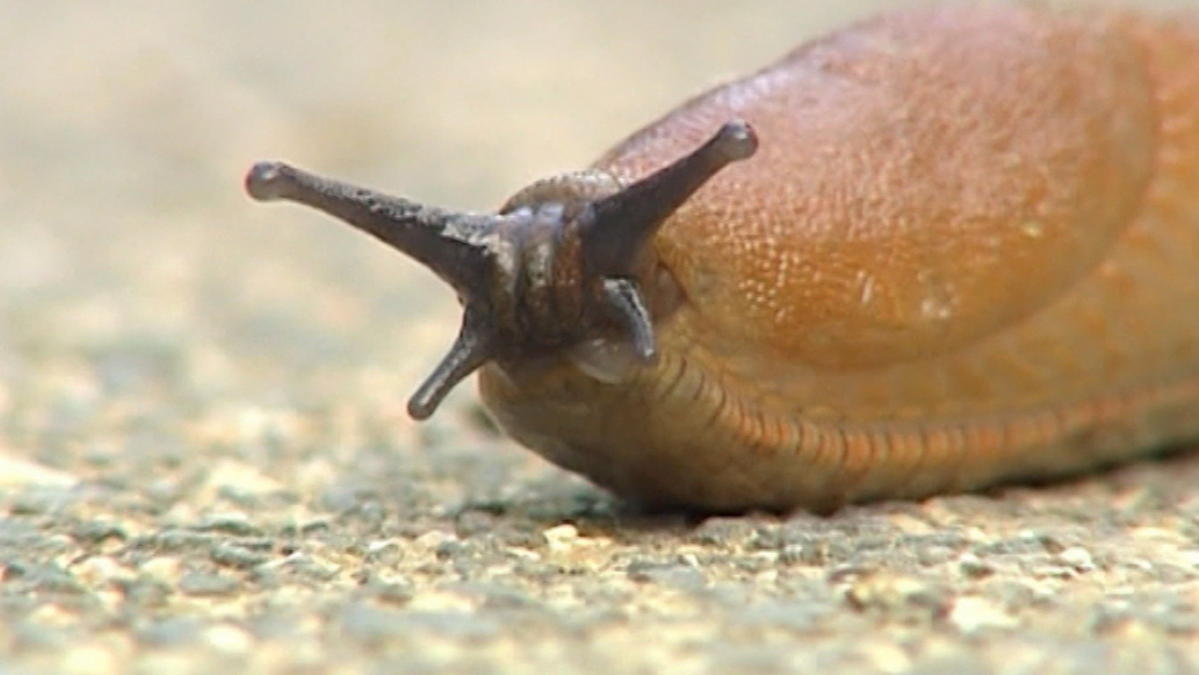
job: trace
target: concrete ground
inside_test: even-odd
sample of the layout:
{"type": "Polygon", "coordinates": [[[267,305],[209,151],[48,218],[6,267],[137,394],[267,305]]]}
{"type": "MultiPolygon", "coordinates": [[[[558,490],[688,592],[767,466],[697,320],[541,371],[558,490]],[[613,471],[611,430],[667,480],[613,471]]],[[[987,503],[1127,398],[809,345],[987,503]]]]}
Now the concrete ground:
{"type": "Polygon", "coordinates": [[[784,1],[653,3],[290,1],[147,2],[0,4],[0,455],[0,672],[719,672],[1172,673],[1199,669],[1199,456],[1183,455],[1061,484],[844,509],[831,517],[754,515],[702,520],[638,514],[585,482],[549,466],[490,430],[471,386],[461,387],[431,422],[416,426],[403,413],[406,398],[452,338],[459,316],[452,295],[426,272],[369,240],[298,208],[256,205],[241,194],[240,177],[254,159],[275,157],[434,203],[485,210],[536,177],[585,165],[609,144],[701,88],[764,63],[798,40],[888,3],[860,0],[831,9],[784,1]]]}

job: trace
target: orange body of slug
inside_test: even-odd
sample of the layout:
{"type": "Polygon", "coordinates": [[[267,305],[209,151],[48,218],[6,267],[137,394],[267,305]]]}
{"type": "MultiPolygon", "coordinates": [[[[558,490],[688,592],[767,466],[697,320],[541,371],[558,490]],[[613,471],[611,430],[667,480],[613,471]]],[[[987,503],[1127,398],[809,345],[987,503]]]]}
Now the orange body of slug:
{"type": "Polygon", "coordinates": [[[628,182],[686,152],[727,119],[742,117],[755,127],[762,144],[755,158],[726,168],[679,209],[656,235],[642,281],[653,298],[659,357],[615,384],[591,379],[563,359],[517,368],[488,364],[481,372],[481,391],[502,427],[544,456],[621,494],[655,504],[713,509],[831,507],[843,502],[975,488],[1004,479],[1060,474],[1130,456],[1199,434],[1199,22],[1194,15],[1060,14],[1025,7],[927,8],[891,14],[802,47],[761,72],[703,94],[617,146],[595,165],[628,182]]]}

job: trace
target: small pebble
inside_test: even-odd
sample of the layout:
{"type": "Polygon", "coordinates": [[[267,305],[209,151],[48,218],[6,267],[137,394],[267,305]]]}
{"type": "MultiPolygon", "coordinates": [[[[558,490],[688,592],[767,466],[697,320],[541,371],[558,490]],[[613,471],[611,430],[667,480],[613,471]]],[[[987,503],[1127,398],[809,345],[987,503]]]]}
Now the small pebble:
{"type": "Polygon", "coordinates": [[[228,624],[223,623],[210,626],[204,629],[202,633],[202,639],[207,645],[216,650],[228,654],[242,654],[250,650],[253,644],[252,638],[244,629],[228,624]]]}
{"type": "Polygon", "coordinates": [[[82,645],[72,645],[63,653],[60,663],[62,672],[66,674],[97,675],[121,672],[120,664],[117,657],[112,651],[97,644],[86,644],[82,645]]]}
{"type": "Polygon", "coordinates": [[[219,544],[211,550],[211,557],[214,562],[223,565],[237,568],[248,569],[265,563],[271,560],[271,556],[263,553],[247,549],[237,545],[229,544],[219,544]]]}
{"type": "Polygon", "coordinates": [[[972,578],[980,578],[993,573],[994,571],[993,567],[971,552],[967,552],[958,557],[958,568],[962,575],[972,578]]]}
{"type": "Polygon", "coordinates": [[[544,530],[542,533],[551,551],[562,551],[567,550],[574,546],[580,537],[577,528],[571,524],[563,524],[544,530]]]}
{"type": "Polygon", "coordinates": [[[180,580],[178,586],[181,591],[189,595],[198,596],[221,596],[228,595],[237,590],[240,584],[237,580],[226,576],[197,572],[192,572],[184,575],[180,580]]]}
{"type": "Polygon", "coordinates": [[[1092,557],[1089,551],[1081,547],[1068,547],[1058,554],[1058,558],[1064,563],[1079,572],[1089,572],[1095,570],[1095,565],[1092,557]]]}
{"type": "Polygon", "coordinates": [[[986,599],[972,596],[964,596],[954,599],[947,619],[962,632],[968,634],[972,634],[987,629],[999,629],[1012,628],[1018,625],[1017,619],[986,599]]]}
{"type": "Polygon", "coordinates": [[[80,562],[71,568],[74,575],[79,581],[93,587],[98,587],[118,579],[125,580],[131,579],[135,576],[134,571],[126,567],[113,557],[107,556],[92,556],[80,562]]]}
{"type": "Polygon", "coordinates": [[[159,556],[146,561],[138,567],[138,571],[142,574],[153,579],[173,585],[182,575],[183,564],[181,559],[173,556],[159,556]]]}

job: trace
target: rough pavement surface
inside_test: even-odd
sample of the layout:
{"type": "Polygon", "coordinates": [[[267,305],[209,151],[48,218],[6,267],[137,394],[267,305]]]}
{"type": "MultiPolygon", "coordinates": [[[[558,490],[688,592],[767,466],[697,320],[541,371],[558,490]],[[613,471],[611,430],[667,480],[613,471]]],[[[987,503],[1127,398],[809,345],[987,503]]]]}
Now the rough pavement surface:
{"type": "Polygon", "coordinates": [[[239,178],[253,159],[273,157],[449,206],[486,209],[537,176],[584,165],[613,141],[713,81],[761,65],[799,39],[883,3],[866,0],[808,14],[792,2],[692,2],[683,16],[672,3],[470,3],[317,2],[0,4],[0,410],[0,670],[7,672],[309,672],[313,671],[604,672],[860,671],[970,673],[1186,672],[1199,667],[1199,459],[1185,454],[1067,483],[846,509],[831,516],[711,518],[640,514],[494,434],[469,387],[461,387],[432,422],[417,427],[404,416],[404,400],[453,337],[458,311],[451,295],[426,273],[363,237],[298,208],[253,204],[240,193],[239,178]]]}

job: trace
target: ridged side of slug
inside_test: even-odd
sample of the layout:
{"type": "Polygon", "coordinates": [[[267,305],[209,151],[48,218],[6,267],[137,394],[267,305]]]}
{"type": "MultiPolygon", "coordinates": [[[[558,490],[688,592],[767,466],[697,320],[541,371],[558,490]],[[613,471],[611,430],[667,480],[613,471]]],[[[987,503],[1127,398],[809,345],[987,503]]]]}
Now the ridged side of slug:
{"type": "Polygon", "coordinates": [[[658,263],[683,292],[684,303],[658,323],[661,360],[620,385],[601,385],[565,365],[483,370],[480,387],[498,420],[518,441],[618,492],[647,502],[726,509],[805,506],[822,509],[847,501],[974,488],[1002,479],[1061,474],[1144,452],[1164,442],[1199,435],[1199,181],[1199,18],[1120,14],[1062,15],[1024,7],[926,8],[889,15],[803,47],[760,73],[704,94],[612,150],[597,165],[631,181],[683,152],[728,118],[742,117],[754,124],[763,142],[758,157],[726,170],[679,210],[655,240],[658,263]]]}

